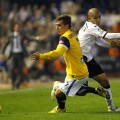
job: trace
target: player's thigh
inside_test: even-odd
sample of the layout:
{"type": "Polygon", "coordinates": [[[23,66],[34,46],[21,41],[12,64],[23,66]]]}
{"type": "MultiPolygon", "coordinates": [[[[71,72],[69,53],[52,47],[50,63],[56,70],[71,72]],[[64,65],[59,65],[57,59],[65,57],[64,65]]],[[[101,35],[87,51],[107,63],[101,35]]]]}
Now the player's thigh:
{"type": "Polygon", "coordinates": [[[100,74],[104,73],[100,65],[93,59],[91,61],[87,62],[86,62],[88,69],[89,73],[89,77],[92,78],[95,76],[99,75],[100,74]]]}
{"type": "Polygon", "coordinates": [[[69,96],[74,96],[81,87],[88,79],[88,77],[78,80],[79,79],[75,80],[71,80],[66,77],[65,82],[60,86],[60,90],[65,94],[69,96]]]}

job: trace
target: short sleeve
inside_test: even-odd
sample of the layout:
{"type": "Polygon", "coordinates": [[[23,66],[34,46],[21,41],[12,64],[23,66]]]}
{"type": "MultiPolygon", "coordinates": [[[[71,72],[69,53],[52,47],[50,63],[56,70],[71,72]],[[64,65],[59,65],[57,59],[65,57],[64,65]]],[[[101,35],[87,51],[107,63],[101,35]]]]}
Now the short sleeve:
{"type": "Polygon", "coordinates": [[[89,30],[88,32],[92,35],[97,37],[101,37],[104,38],[106,36],[107,32],[101,29],[99,26],[96,25],[90,29],[89,30]]]}

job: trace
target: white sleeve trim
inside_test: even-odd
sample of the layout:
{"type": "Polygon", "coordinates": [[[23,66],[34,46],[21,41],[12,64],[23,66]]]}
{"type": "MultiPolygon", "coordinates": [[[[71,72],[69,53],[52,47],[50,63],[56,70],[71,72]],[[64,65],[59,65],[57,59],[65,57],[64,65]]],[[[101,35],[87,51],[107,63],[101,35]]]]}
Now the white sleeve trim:
{"type": "Polygon", "coordinates": [[[88,32],[92,35],[98,37],[104,37],[106,33],[106,31],[105,31],[100,28],[98,27],[100,26],[95,26],[88,30],[88,32]]]}

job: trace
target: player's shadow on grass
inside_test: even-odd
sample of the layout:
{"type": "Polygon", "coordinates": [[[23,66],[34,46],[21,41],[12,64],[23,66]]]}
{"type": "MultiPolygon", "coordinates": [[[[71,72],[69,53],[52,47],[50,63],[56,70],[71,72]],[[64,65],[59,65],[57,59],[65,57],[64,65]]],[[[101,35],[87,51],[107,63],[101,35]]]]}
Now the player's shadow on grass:
{"type": "Polygon", "coordinates": [[[106,112],[64,112],[67,114],[81,114],[79,113],[84,114],[120,114],[120,112],[110,112],[104,111],[106,112]]]}

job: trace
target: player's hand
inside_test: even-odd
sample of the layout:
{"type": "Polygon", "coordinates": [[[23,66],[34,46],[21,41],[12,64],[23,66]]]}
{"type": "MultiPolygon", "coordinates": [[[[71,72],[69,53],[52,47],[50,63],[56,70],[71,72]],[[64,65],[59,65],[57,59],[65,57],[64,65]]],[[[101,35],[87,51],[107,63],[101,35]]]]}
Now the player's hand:
{"type": "Polygon", "coordinates": [[[111,45],[114,46],[120,46],[120,40],[112,40],[111,45]]]}
{"type": "Polygon", "coordinates": [[[44,41],[46,39],[46,35],[38,35],[40,36],[36,36],[35,39],[39,41],[44,41]]]}
{"type": "Polygon", "coordinates": [[[40,60],[39,54],[41,53],[38,52],[34,52],[36,53],[33,53],[31,57],[33,62],[40,60]]]}

